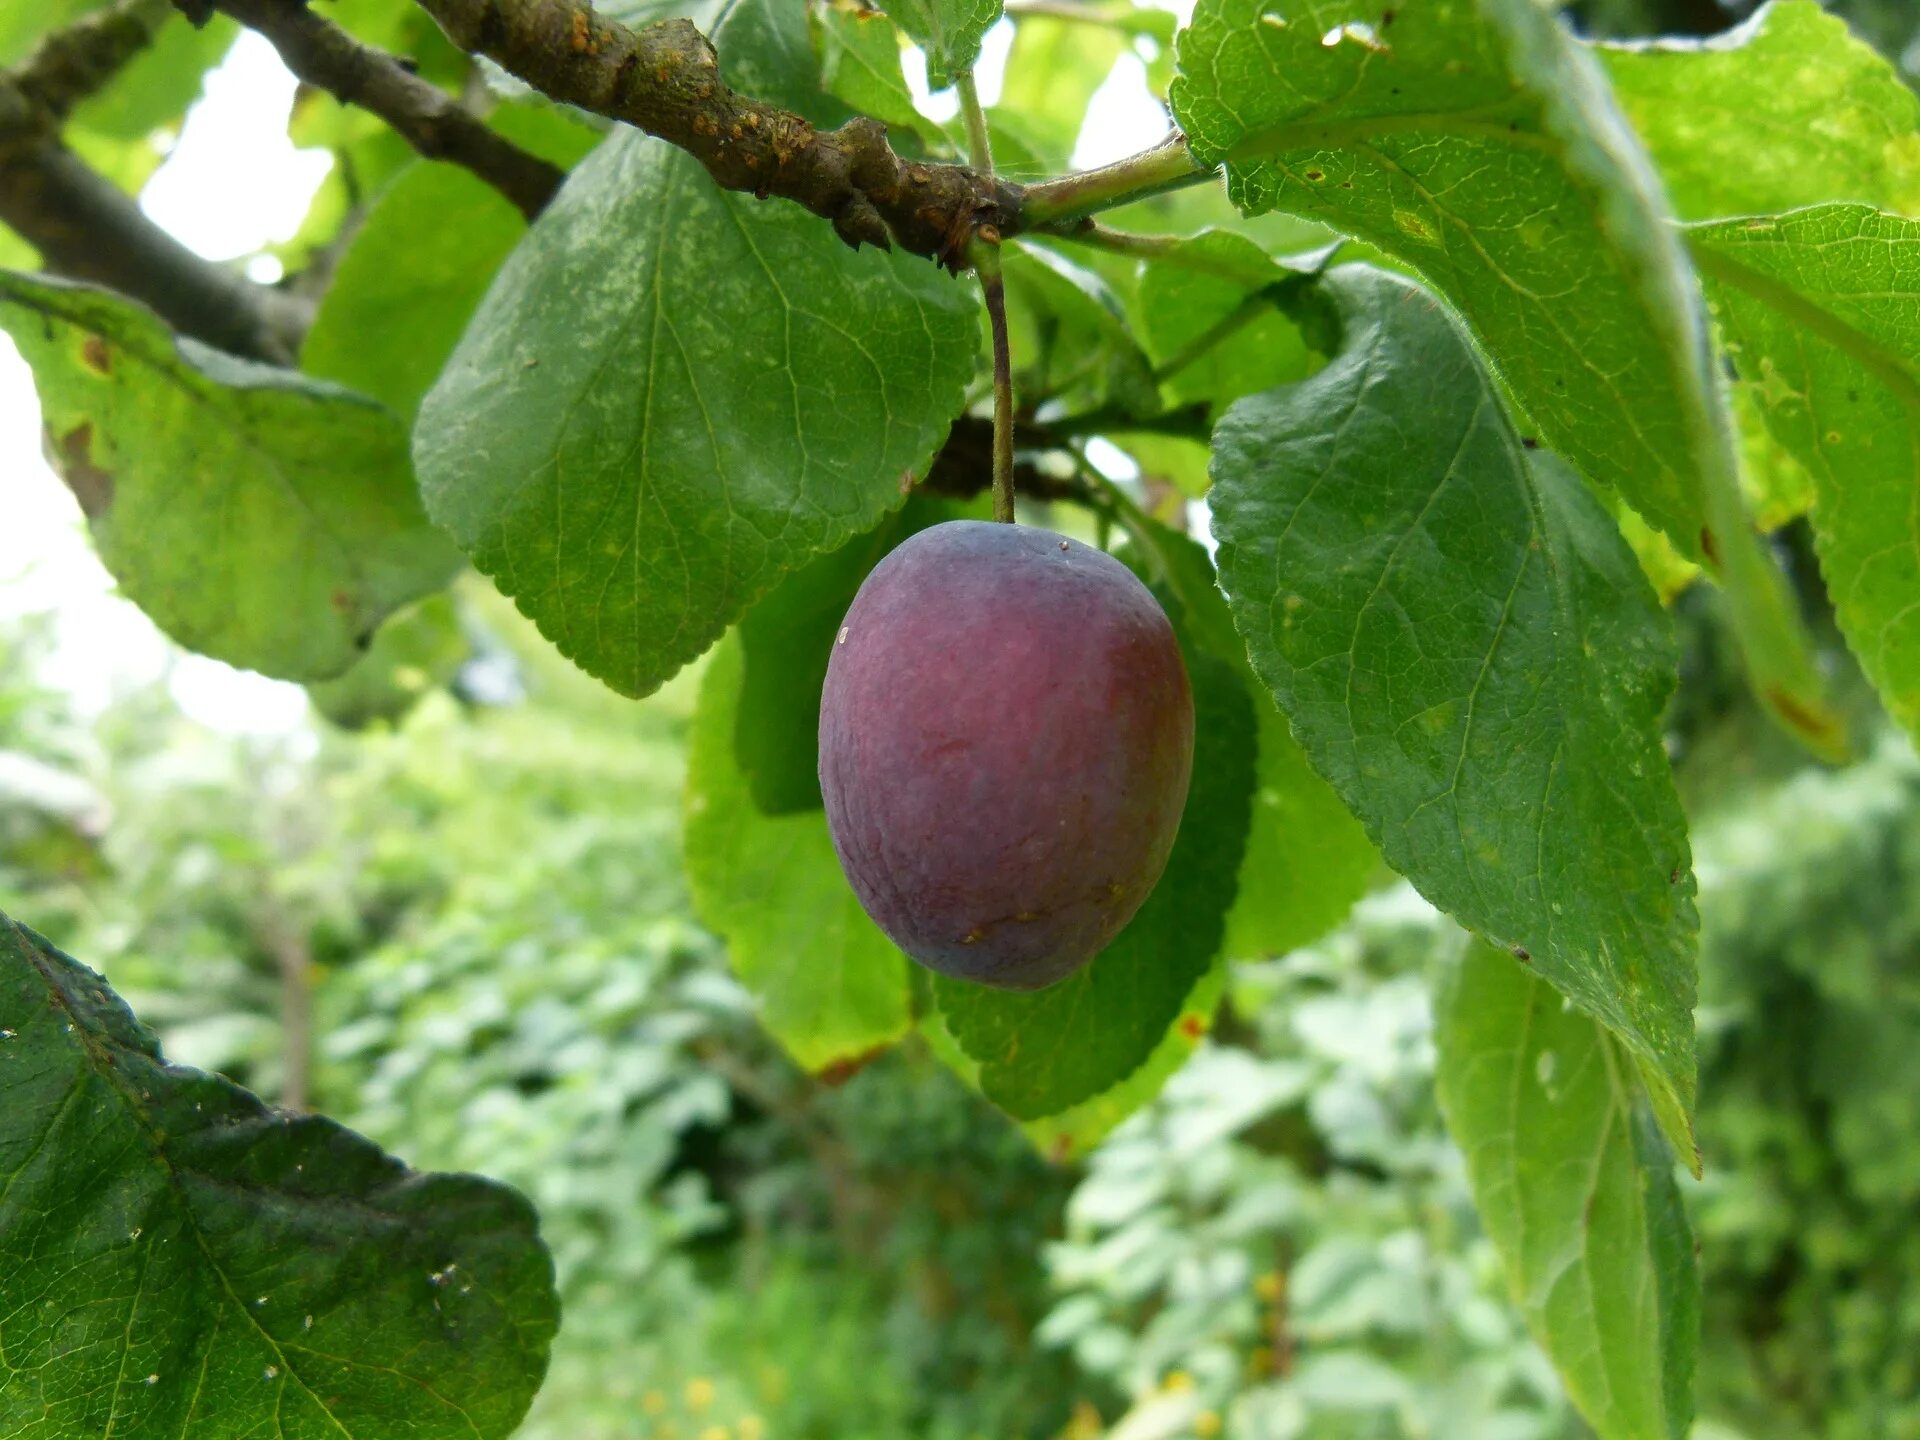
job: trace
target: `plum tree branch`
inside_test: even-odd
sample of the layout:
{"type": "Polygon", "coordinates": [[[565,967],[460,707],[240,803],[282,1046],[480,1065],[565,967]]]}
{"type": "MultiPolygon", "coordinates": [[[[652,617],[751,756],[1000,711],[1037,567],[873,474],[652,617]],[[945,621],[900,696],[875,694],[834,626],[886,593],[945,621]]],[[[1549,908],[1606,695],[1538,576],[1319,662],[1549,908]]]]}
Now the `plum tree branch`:
{"type": "Polygon", "coordinates": [[[291,362],[306,321],[305,308],[292,298],[253,284],[235,272],[203,260],[147,218],[134,200],[95,172],[59,140],[62,121],[74,106],[96,91],[149,42],[168,10],[147,0],[129,0],[51,36],[13,73],[0,72],[0,219],[36,249],[49,271],[106,286],[144,301],[176,329],[229,352],[279,363],[291,362]]]}
{"type": "Polygon", "coordinates": [[[461,49],[487,56],[550,97],[635,126],[693,154],[723,188],[786,198],[829,220],[848,244],[899,245],[957,268],[978,223],[1004,224],[1017,211],[1018,189],[962,166],[910,163],[893,153],[881,122],[862,117],[825,132],[795,113],[742,96],[722,80],[714,46],[689,20],[660,20],[634,31],[598,15],[582,0],[417,0],[461,49]]]}
{"type": "Polygon", "coordinates": [[[15,73],[14,82],[30,102],[57,125],[65,120],[75,106],[97,92],[136,55],[149,46],[158,30],[172,14],[171,0],[122,0],[46,37],[15,73]]]}
{"type": "Polygon", "coordinates": [[[294,75],[348,103],[377,114],[422,155],[462,166],[499,191],[530,219],[541,211],[564,179],[563,170],[527,152],[489,128],[482,119],[432,83],[409,71],[393,56],[360,42],[338,25],[309,9],[303,0],[214,0],[214,7],[267,37],[294,75]]]}
{"type": "Polygon", "coordinates": [[[799,115],[739,94],[722,81],[714,46],[686,19],[659,20],[635,31],[597,14],[585,0],[416,0],[462,50],[487,56],[549,97],[635,126],[693,154],[724,188],[789,199],[830,221],[848,244],[895,245],[959,269],[975,232],[990,226],[1004,237],[1078,220],[1084,214],[1206,178],[1177,133],[1141,156],[1079,176],[1024,187],[964,165],[909,161],[893,152],[883,124],[865,116],[824,132],[799,115]]]}

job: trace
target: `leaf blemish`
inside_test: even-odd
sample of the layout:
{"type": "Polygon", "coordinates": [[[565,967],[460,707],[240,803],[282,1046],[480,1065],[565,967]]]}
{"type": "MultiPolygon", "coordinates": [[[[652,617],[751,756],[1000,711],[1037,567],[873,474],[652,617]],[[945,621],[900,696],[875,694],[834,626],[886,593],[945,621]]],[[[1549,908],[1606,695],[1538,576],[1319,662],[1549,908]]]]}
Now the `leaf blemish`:
{"type": "Polygon", "coordinates": [[[114,493],[114,475],[93,462],[91,451],[93,433],[91,423],[84,421],[56,439],[49,430],[47,438],[50,462],[73,493],[83,512],[90,521],[100,518],[112,504],[114,493]]]}

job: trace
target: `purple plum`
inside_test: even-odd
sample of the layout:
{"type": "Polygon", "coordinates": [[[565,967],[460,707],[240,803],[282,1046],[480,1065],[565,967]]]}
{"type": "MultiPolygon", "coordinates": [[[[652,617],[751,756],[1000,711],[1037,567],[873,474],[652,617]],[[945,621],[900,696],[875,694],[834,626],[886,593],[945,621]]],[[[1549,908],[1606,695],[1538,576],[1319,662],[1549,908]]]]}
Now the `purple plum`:
{"type": "Polygon", "coordinates": [[[1164,871],[1186,799],[1195,737],[1191,690],[1175,633],[1157,601],[1130,569],[1099,549],[1040,528],[955,520],[921,531],[887,555],[862,584],[836,636],[821,701],[819,773],[832,839],[850,884],[869,915],[908,955],[941,974],[1013,990],[1039,990],[1075,972],[1110,942],[1138,910],[1164,871]]]}

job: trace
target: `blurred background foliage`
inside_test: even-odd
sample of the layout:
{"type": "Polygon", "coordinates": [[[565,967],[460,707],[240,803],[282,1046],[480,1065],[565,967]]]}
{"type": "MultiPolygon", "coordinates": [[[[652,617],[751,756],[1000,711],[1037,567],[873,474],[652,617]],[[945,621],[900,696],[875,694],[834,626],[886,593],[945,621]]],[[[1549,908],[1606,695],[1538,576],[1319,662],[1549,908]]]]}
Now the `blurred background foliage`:
{"type": "MultiPolygon", "coordinates": [[[[48,626],[31,618],[0,628],[0,903],[105,971],[180,1058],[339,1117],[420,1166],[481,1169],[529,1191],[555,1253],[569,1307],[551,1378],[524,1433],[539,1440],[1054,1436],[1541,1440],[1583,1433],[1510,1305],[1433,1101],[1429,984],[1459,935],[1402,886],[1379,890],[1336,932],[1293,954],[1238,959],[1214,1035],[1160,1097],[1078,1166],[1056,1167],[932,1058],[912,1046],[823,1081],[800,1073],[760,1034],[715,942],[692,920],[679,867],[677,814],[693,676],[641,705],[618,701],[559,662],[478,588],[459,597],[470,659],[401,718],[350,733],[322,720],[275,739],[218,734],[185,718],[162,684],[127,691],[89,721],[40,680],[48,626]]],[[[1920,1435],[1920,963],[1920,761],[1890,737],[1845,770],[1805,766],[1750,709],[1710,595],[1694,591],[1677,605],[1688,679],[1672,740],[1694,815],[1704,910],[1701,1127],[1709,1178],[1687,1191],[1707,1270],[1700,1436],[1892,1440],[1920,1435]]]]}

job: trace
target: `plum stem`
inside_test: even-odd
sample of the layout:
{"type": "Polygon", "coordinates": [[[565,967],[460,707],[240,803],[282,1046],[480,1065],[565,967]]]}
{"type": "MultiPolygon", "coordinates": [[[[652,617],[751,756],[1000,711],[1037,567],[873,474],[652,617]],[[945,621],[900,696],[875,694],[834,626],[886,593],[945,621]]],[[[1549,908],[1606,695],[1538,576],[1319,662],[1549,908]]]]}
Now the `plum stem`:
{"type": "MultiPolygon", "coordinates": [[[[993,353],[994,435],[993,454],[993,515],[997,522],[1014,523],[1014,401],[1004,285],[999,248],[1002,235],[993,224],[979,224],[967,252],[979,279],[989,318],[993,353]]],[[[991,143],[986,119],[972,72],[964,69],[955,77],[968,137],[971,165],[990,179],[993,174],[991,143]]]]}
{"type": "Polygon", "coordinates": [[[976,263],[988,312],[992,335],[994,388],[993,505],[994,519],[1007,523],[1014,522],[1014,402],[1004,288],[997,243],[983,238],[975,244],[976,263]]]}
{"type": "Polygon", "coordinates": [[[970,69],[961,71],[954,77],[968,140],[969,160],[974,169],[989,177],[993,176],[993,164],[988,126],[973,74],[970,69]]]}

